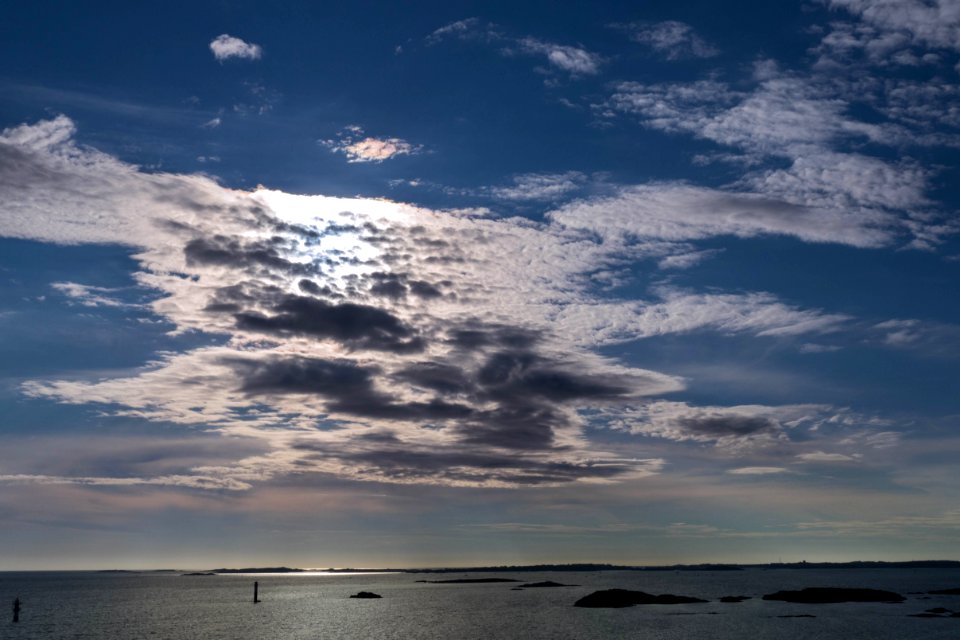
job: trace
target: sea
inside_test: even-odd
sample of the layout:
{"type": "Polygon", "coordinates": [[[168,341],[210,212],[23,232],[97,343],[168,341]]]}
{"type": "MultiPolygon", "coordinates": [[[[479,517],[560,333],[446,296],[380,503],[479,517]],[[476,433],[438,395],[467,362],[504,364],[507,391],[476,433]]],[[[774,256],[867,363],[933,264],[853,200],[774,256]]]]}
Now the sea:
{"type": "Polygon", "coordinates": [[[931,590],[960,587],[960,572],[956,569],[802,569],[753,568],[737,571],[639,571],[476,573],[358,573],[236,574],[189,577],[180,573],[0,572],[0,598],[6,611],[0,619],[0,639],[180,640],[449,639],[584,640],[622,638],[653,640],[727,639],[826,640],[960,639],[960,617],[911,617],[937,607],[960,612],[960,595],[928,595],[931,590]],[[907,597],[903,603],[800,604],[761,600],[763,594],[806,587],[863,587],[895,591],[907,597]],[[621,609],[592,609],[573,607],[574,601],[594,591],[613,587],[710,599],[704,604],[642,605],[621,609]],[[515,578],[521,583],[433,584],[417,580],[447,580],[462,578],[515,578]],[[574,586],[514,590],[519,584],[552,581],[574,586]],[[19,623],[12,623],[12,601],[19,596],[22,606],[19,623]],[[734,604],[719,603],[720,596],[750,596],[749,600],[734,604]],[[351,599],[359,590],[378,593],[381,599],[351,599]],[[258,581],[261,603],[253,604],[253,581],[258,581]]]}

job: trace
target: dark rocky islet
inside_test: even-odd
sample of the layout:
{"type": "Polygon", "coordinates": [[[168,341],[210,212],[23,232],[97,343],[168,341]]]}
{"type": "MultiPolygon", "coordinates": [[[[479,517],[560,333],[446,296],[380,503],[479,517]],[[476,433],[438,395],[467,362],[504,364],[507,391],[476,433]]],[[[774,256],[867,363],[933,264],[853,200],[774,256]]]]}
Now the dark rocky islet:
{"type": "Polygon", "coordinates": [[[359,599],[378,599],[383,597],[378,594],[371,592],[366,591],[362,591],[350,596],[350,598],[359,599]]]}
{"type": "Polygon", "coordinates": [[[960,587],[956,588],[952,588],[936,590],[932,590],[927,592],[928,594],[941,595],[960,595],[960,587]]]}
{"type": "Polygon", "coordinates": [[[874,589],[862,588],[812,587],[794,591],[786,590],[764,595],[762,600],[812,604],[819,604],[857,602],[876,602],[897,603],[905,601],[904,596],[894,592],[874,589]]]}
{"type": "Polygon", "coordinates": [[[569,585],[555,582],[551,581],[541,581],[543,582],[529,583],[520,585],[521,588],[543,588],[566,587],[574,587],[580,585],[569,585]]]}
{"type": "Polygon", "coordinates": [[[704,603],[709,601],[698,598],[668,594],[654,595],[639,591],[620,589],[608,589],[594,592],[580,599],[573,604],[577,607],[594,608],[622,608],[636,605],[659,604],[683,604],[704,603]]]}
{"type": "Polygon", "coordinates": [[[749,596],[740,595],[738,596],[724,596],[719,599],[719,602],[724,603],[739,603],[752,598],[749,596]]]}

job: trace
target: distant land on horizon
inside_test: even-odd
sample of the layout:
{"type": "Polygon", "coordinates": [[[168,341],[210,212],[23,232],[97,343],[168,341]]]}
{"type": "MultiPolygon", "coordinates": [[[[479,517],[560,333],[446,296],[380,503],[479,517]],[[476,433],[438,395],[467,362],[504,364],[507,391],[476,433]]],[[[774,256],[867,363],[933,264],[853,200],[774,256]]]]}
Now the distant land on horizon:
{"type": "MultiPolygon", "coordinates": [[[[295,573],[323,572],[332,573],[380,573],[385,572],[414,573],[547,572],[626,571],[735,571],[747,569],[854,569],[951,568],[960,569],[960,560],[911,560],[906,561],[792,562],[762,563],[712,563],[657,565],[624,565],[593,563],[477,566],[471,567],[369,568],[332,568],[259,567],[207,569],[203,571],[215,574],[295,573]]],[[[92,570],[98,573],[179,573],[191,570],[171,569],[147,569],[139,570],[117,569],[92,570]]]]}

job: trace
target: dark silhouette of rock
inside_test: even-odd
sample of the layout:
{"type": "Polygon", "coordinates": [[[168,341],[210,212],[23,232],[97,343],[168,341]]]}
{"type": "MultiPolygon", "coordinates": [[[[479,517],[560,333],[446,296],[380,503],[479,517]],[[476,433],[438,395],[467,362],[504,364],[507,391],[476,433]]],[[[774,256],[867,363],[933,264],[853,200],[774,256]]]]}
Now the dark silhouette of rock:
{"type": "Polygon", "coordinates": [[[521,587],[512,587],[511,590],[518,591],[520,591],[525,590],[521,587]]]}
{"type": "Polygon", "coordinates": [[[815,603],[874,602],[901,602],[905,600],[902,595],[889,591],[861,588],[844,588],[817,587],[813,588],[807,588],[797,591],[780,591],[762,596],[764,600],[769,600],[802,603],[815,603]]]}
{"type": "Polygon", "coordinates": [[[945,608],[941,607],[937,607],[935,608],[929,609],[924,612],[928,613],[941,614],[951,613],[951,611],[945,608]]]}
{"type": "Polygon", "coordinates": [[[382,596],[372,592],[362,591],[354,595],[351,595],[350,598],[369,599],[375,599],[382,598],[382,596]]]}
{"type": "Polygon", "coordinates": [[[521,585],[521,587],[526,588],[542,588],[565,587],[569,587],[580,586],[578,585],[568,585],[555,582],[551,581],[542,581],[544,582],[529,583],[521,585]]]}
{"type": "Polygon", "coordinates": [[[598,608],[622,608],[636,605],[655,604],[677,604],[704,603],[709,601],[702,599],[684,596],[678,596],[670,594],[654,595],[643,592],[620,589],[608,589],[594,592],[578,600],[573,606],[579,607],[598,608]]]}
{"type": "Polygon", "coordinates": [[[462,579],[438,580],[418,580],[417,583],[444,584],[470,584],[499,583],[515,583],[520,581],[515,579],[497,578],[460,578],[462,579]]]}
{"type": "Polygon", "coordinates": [[[928,591],[927,594],[946,595],[960,595],[960,588],[949,588],[948,589],[934,590],[928,591]]]}
{"type": "Polygon", "coordinates": [[[929,618],[941,618],[946,617],[941,615],[932,613],[919,613],[915,614],[909,614],[908,617],[929,618]]]}
{"type": "Polygon", "coordinates": [[[193,572],[189,573],[181,574],[183,576],[214,576],[218,574],[211,572],[193,572]]]}
{"type": "Polygon", "coordinates": [[[739,603],[752,598],[750,597],[741,595],[739,596],[725,596],[720,598],[719,601],[722,603],[739,603]]]}
{"type": "Polygon", "coordinates": [[[776,616],[779,618],[816,618],[816,615],[806,614],[794,614],[792,615],[782,615],[776,616]]]}

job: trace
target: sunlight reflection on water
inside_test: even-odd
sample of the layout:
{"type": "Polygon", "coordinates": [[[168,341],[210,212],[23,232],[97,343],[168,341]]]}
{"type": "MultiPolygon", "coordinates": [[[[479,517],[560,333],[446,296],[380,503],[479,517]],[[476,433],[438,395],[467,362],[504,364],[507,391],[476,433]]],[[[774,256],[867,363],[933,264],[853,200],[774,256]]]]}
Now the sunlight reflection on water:
{"type": "Polygon", "coordinates": [[[319,638],[477,639],[504,638],[585,640],[636,637],[670,640],[705,638],[721,640],[750,637],[796,640],[813,638],[855,640],[919,638],[935,640],[960,637],[960,619],[921,619],[908,616],[938,606],[960,611],[960,596],[925,596],[916,592],[960,586],[960,572],[949,570],[884,570],[754,570],[731,572],[622,572],[473,574],[469,577],[511,577],[526,582],[553,581],[580,586],[514,591],[515,584],[427,584],[416,580],[459,578],[461,574],[341,573],[318,571],[290,574],[226,574],[211,576],[182,576],[178,574],[0,573],[0,596],[9,603],[18,594],[24,603],[20,624],[0,621],[0,637],[14,639],[157,639],[305,640],[319,638]],[[895,590],[909,597],[903,604],[873,604],[805,605],[759,600],[762,593],[808,586],[865,586],[895,590]],[[624,609],[582,609],[571,606],[579,598],[595,590],[615,587],[694,596],[712,600],[708,604],[640,606],[624,609]],[[721,604],[716,601],[721,595],[752,595],[742,604],[721,604]],[[373,591],[384,597],[370,601],[349,598],[359,591],[373,591]],[[261,604],[252,604],[253,580],[259,581],[261,604]],[[807,613],[816,618],[780,618],[807,613]]]}

